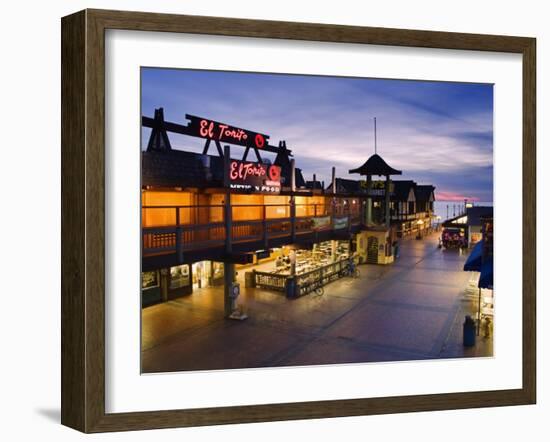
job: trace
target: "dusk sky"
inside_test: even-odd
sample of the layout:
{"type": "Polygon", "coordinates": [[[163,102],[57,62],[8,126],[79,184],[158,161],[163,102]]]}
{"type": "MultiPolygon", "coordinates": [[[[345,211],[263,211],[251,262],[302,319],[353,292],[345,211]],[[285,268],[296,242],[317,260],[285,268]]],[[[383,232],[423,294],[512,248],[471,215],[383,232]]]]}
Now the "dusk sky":
{"type": "MultiPolygon", "coordinates": [[[[403,175],[395,179],[411,179],[420,184],[433,184],[436,188],[436,199],[441,201],[469,199],[486,202],[493,201],[493,85],[479,84],[268,74],[239,73],[142,68],[142,115],[153,117],[155,107],[163,107],[166,121],[187,125],[186,113],[212,119],[238,127],[267,134],[271,145],[278,145],[279,140],[285,140],[305,178],[311,181],[313,173],[328,185],[330,181],[331,167],[335,165],[337,177],[359,179],[359,175],[349,175],[348,170],[361,166],[374,151],[374,136],[373,117],[377,118],[378,152],[390,166],[403,171],[403,175]]],[[[168,133],[173,148],[201,152],[204,144],[202,139],[168,133]]],[[[146,147],[151,129],[142,128],[142,148],[146,147]]],[[[232,157],[241,157],[244,147],[232,147],[232,157]]],[[[265,157],[274,159],[273,155],[264,153],[265,157]]]]}

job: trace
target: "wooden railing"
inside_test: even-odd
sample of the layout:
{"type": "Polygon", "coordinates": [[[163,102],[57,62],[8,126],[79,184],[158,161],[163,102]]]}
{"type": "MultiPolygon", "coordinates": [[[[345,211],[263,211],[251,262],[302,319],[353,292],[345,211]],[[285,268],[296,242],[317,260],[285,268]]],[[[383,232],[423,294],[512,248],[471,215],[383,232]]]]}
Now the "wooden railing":
{"type": "Polygon", "coordinates": [[[280,275],[275,273],[261,272],[254,270],[254,279],[255,287],[272,290],[278,291],[285,292],[286,288],[287,275],[280,275]]]}
{"type": "Polygon", "coordinates": [[[405,214],[392,214],[391,217],[392,220],[406,221],[420,219],[424,219],[430,217],[430,216],[429,212],[415,212],[417,213],[405,214]]]}
{"type": "Polygon", "coordinates": [[[181,253],[185,251],[224,246],[229,224],[232,243],[251,241],[263,241],[266,245],[271,238],[296,237],[317,231],[333,230],[337,219],[340,231],[342,218],[347,218],[347,228],[360,223],[361,216],[358,211],[343,210],[340,206],[336,209],[324,204],[296,205],[288,204],[284,205],[235,205],[231,207],[231,222],[226,224],[227,208],[221,205],[171,206],[142,206],[142,228],[143,256],[149,256],[170,253],[181,253]],[[241,219],[253,215],[255,219],[241,219]],[[297,217],[296,212],[307,215],[297,217]]]}
{"type": "Polygon", "coordinates": [[[344,259],[317,268],[302,274],[296,276],[297,295],[300,296],[310,293],[319,285],[323,286],[344,276],[347,274],[350,262],[349,259],[344,259]]]}

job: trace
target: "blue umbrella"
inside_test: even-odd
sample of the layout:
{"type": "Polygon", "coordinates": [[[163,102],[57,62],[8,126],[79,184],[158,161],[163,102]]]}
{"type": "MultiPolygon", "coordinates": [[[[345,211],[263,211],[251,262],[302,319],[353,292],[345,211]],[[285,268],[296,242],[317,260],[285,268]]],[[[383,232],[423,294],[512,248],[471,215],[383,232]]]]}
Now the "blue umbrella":
{"type": "Polygon", "coordinates": [[[475,245],[467,259],[464,265],[464,271],[475,271],[480,272],[482,267],[482,265],[483,239],[475,245]]]}
{"type": "Polygon", "coordinates": [[[487,259],[482,263],[480,271],[480,276],[478,284],[479,289],[480,288],[493,289],[493,261],[492,257],[487,259]]]}

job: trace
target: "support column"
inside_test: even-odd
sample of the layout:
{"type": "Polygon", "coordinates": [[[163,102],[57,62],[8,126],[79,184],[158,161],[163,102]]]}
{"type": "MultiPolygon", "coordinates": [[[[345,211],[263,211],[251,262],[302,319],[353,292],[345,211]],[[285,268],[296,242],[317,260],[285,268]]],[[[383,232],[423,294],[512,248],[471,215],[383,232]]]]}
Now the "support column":
{"type": "Polygon", "coordinates": [[[268,232],[267,225],[267,216],[265,203],[262,208],[263,213],[262,216],[262,220],[263,240],[263,245],[265,250],[267,250],[269,246],[268,232]]]}
{"type": "Polygon", "coordinates": [[[295,165],[295,160],[294,158],[290,160],[291,170],[291,177],[290,175],[291,183],[290,181],[291,192],[295,192],[296,190],[296,184],[295,165]]]}
{"type": "Polygon", "coordinates": [[[175,209],[176,213],[176,230],[175,232],[176,236],[175,240],[176,246],[176,252],[178,263],[179,265],[183,260],[183,254],[182,233],[182,229],[180,223],[180,210],[181,209],[177,208],[175,209]]]}
{"type": "MultiPolygon", "coordinates": [[[[230,149],[230,147],[226,145],[224,148],[223,156],[224,164],[224,183],[226,190],[224,201],[225,240],[225,245],[226,259],[228,259],[232,251],[232,217],[231,196],[229,188],[230,149]]],[[[232,286],[234,281],[235,267],[234,263],[228,262],[224,262],[224,315],[227,319],[234,310],[236,300],[233,296],[232,291],[232,286]]]]}
{"type": "Polygon", "coordinates": [[[387,229],[388,227],[389,229],[391,220],[390,213],[390,183],[391,183],[389,175],[386,176],[385,191],[385,225],[387,229]]]}
{"type": "Polygon", "coordinates": [[[292,194],[289,201],[290,206],[291,228],[291,239],[293,243],[295,241],[296,233],[296,221],[295,198],[294,193],[296,190],[296,178],[295,163],[295,159],[291,159],[290,162],[291,169],[290,180],[291,178],[290,186],[292,194]]]}
{"type": "Polygon", "coordinates": [[[337,242],[336,240],[331,240],[331,261],[334,262],[336,261],[337,242]]]}
{"type": "Polygon", "coordinates": [[[168,293],[170,281],[169,277],[170,273],[170,268],[163,268],[159,270],[160,276],[160,281],[161,297],[163,302],[167,302],[168,300],[168,293]]]}
{"type": "Polygon", "coordinates": [[[372,199],[371,195],[372,183],[372,177],[371,175],[367,175],[367,190],[366,211],[366,225],[368,226],[373,223],[372,222],[372,199]]]}
{"type": "Polygon", "coordinates": [[[296,209],[295,198],[293,194],[289,199],[290,208],[291,226],[291,239],[293,243],[295,242],[296,238],[296,209]]]}

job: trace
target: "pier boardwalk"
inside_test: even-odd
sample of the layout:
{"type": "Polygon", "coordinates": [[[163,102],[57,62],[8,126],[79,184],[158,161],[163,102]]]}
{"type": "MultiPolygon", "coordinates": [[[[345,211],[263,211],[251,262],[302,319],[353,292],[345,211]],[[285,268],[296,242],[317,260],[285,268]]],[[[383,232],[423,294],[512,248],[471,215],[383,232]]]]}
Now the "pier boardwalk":
{"type": "Polygon", "coordinates": [[[444,358],[493,356],[492,338],[478,337],[476,346],[467,349],[462,346],[462,324],[465,314],[473,313],[474,305],[464,297],[470,274],[462,270],[468,251],[437,249],[438,234],[434,233],[420,240],[410,239],[401,241],[400,256],[391,266],[360,265],[360,278],[345,278],[325,286],[324,296],[307,295],[294,300],[286,299],[282,294],[256,289],[243,289],[239,298],[249,316],[244,322],[223,319],[223,288],[207,288],[196,290],[192,295],[142,309],[142,369],[144,373],[175,371],[287,366],[339,363],[396,361],[444,358]]]}

